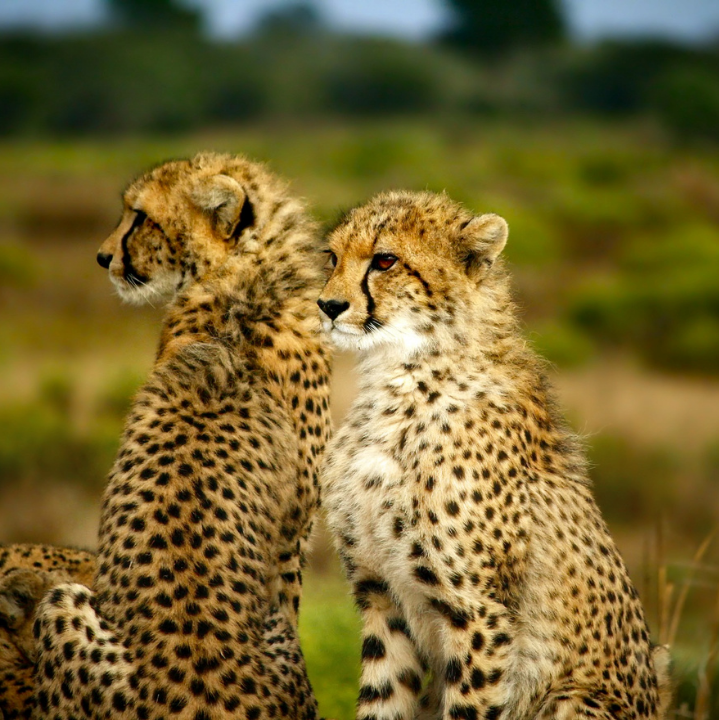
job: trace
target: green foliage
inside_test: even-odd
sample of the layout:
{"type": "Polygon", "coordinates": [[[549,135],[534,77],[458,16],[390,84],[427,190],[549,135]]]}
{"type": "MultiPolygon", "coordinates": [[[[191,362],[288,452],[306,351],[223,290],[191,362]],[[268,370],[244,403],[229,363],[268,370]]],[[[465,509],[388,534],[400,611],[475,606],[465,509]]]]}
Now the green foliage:
{"type": "Polygon", "coordinates": [[[115,0],[114,15],[122,20],[96,33],[76,36],[0,36],[0,133],[8,136],[164,133],[227,123],[334,115],[386,117],[392,115],[470,117],[480,115],[531,118],[579,111],[606,114],[651,113],[682,139],[695,137],[716,139],[718,53],[713,50],[684,50],[658,43],[616,43],[579,51],[565,47],[550,49],[534,47],[562,31],[550,31],[553,0],[522,0],[521,6],[483,2],[456,3],[461,20],[447,36],[480,52],[503,55],[486,65],[438,45],[418,44],[386,39],[341,37],[330,33],[310,6],[300,4],[268,13],[254,36],[239,43],[211,42],[199,33],[198,14],[168,0],[115,0]]]}
{"type": "MultiPolygon", "coordinates": [[[[699,687],[699,674],[703,669],[701,664],[697,661],[696,657],[678,656],[674,653],[674,664],[672,670],[674,693],[673,706],[681,711],[676,713],[676,717],[694,717],[690,712],[694,710],[699,687]]],[[[715,664],[707,671],[710,691],[706,718],[714,718],[719,717],[719,672],[719,664],[715,664]]]]}
{"type": "Polygon", "coordinates": [[[133,372],[123,372],[110,381],[102,390],[96,404],[96,412],[99,417],[104,417],[115,422],[123,422],[130,408],[133,397],[142,384],[144,379],[138,374],[133,372]]]}
{"type": "Polygon", "coordinates": [[[596,277],[579,287],[570,306],[570,320],[606,343],[630,346],[638,350],[647,361],[655,365],[712,373],[719,372],[719,227],[707,224],[695,223],[687,226],[668,230],[663,234],[638,239],[626,246],[620,257],[620,272],[614,275],[596,277]]]}
{"type": "Polygon", "coordinates": [[[520,47],[550,44],[562,39],[565,34],[565,26],[560,4],[554,0],[515,0],[511,3],[504,3],[491,0],[445,0],[453,14],[453,23],[444,36],[446,41],[481,56],[495,56],[520,47]]]}
{"type": "Polygon", "coordinates": [[[346,583],[337,569],[320,573],[309,570],[305,575],[303,597],[300,616],[300,637],[310,679],[319,705],[320,717],[348,718],[353,716],[359,686],[361,621],[353,606],[346,583]]]}
{"type": "Polygon", "coordinates": [[[697,70],[690,67],[681,67],[673,68],[655,83],[651,97],[651,102],[666,125],[678,138],[704,138],[719,141],[719,62],[713,71],[702,68],[697,70]]]}
{"type": "Polygon", "coordinates": [[[125,380],[110,387],[89,425],[80,427],[74,419],[78,388],[68,375],[61,373],[51,373],[43,379],[37,397],[29,402],[7,403],[0,407],[0,484],[66,482],[95,490],[102,486],[114,459],[127,402],[120,408],[120,393],[127,392],[129,383],[125,380]]]}
{"type": "Polygon", "coordinates": [[[596,355],[596,346],[587,335],[568,323],[546,322],[535,328],[530,337],[533,347],[544,358],[565,368],[577,367],[584,364],[596,355]]]}
{"type": "Polygon", "coordinates": [[[278,38],[286,38],[299,35],[308,35],[315,34],[323,30],[322,16],[314,5],[304,2],[294,2],[287,5],[269,9],[262,16],[257,27],[257,32],[262,35],[269,35],[278,38]]]}
{"type": "Polygon", "coordinates": [[[173,0],[109,0],[110,9],[113,16],[122,23],[124,27],[136,32],[149,32],[154,33],[180,30],[189,33],[198,34],[200,26],[200,13],[178,3],[173,0]]]}
{"type": "Polygon", "coordinates": [[[437,63],[432,59],[428,62],[410,48],[386,41],[372,40],[349,42],[348,51],[339,58],[339,62],[328,70],[326,84],[327,107],[340,113],[352,115],[415,114],[435,109],[442,97],[442,79],[437,72],[437,63]]]}

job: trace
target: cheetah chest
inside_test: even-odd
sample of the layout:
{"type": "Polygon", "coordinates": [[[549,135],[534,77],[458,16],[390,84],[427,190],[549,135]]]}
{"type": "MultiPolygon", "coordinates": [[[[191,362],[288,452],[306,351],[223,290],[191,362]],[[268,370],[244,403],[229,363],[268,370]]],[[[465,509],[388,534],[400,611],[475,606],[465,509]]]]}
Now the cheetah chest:
{"type": "Polygon", "coordinates": [[[357,558],[370,559],[372,564],[384,570],[397,565],[401,560],[401,552],[397,545],[395,526],[399,519],[408,517],[411,500],[406,484],[402,468],[390,451],[393,438],[385,436],[382,440],[375,438],[367,444],[347,446],[336,464],[324,498],[331,525],[349,536],[357,558]]]}

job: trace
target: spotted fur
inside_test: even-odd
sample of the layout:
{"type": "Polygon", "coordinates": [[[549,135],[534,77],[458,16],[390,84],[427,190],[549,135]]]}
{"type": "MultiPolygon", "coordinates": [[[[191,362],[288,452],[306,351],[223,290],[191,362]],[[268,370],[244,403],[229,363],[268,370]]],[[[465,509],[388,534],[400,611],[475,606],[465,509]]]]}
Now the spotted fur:
{"type": "Polygon", "coordinates": [[[39,603],[35,625],[35,717],[218,720],[228,718],[314,718],[317,711],[297,636],[303,551],[318,502],[317,464],[328,436],[328,359],[319,334],[314,304],[322,279],[316,256],[315,227],[282,184],[263,167],[239,157],[202,153],[191,160],[167,163],[135,180],[124,194],[124,213],[118,228],[102,246],[98,257],[123,297],[131,301],[170,296],[154,369],[133,403],[104,495],[94,589],[76,583],[55,585],[39,603]]]}
{"type": "Polygon", "coordinates": [[[32,622],[36,598],[44,593],[47,587],[62,582],[91,583],[95,567],[94,556],[89,552],[73,548],[60,548],[43,545],[30,545],[16,544],[0,548],[0,719],[30,718],[32,709],[33,671],[34,640],[32,634],[32,622]]]}
{"type": "Polygon", "coordinates": [[[500,254],[507,237],[507,222],[495,215],[474,216],[444,195],[392,191],[350,212],[329,235],[330,263],[336,265],[320,297],[324,327],[337,345],[359,351],[360,390],[347,418],[329,448],[323,472],[324,506],[363,620],[362,671],[357,717],[363,720],[409,720],[416,717],[474,720],[572,720],[584,718],[625,720],[662,717],[669,687],[666,648],[652,649],[641,603],[591,493],[581,446],[557,413],[541,362],[521,339],[500,254]]]}

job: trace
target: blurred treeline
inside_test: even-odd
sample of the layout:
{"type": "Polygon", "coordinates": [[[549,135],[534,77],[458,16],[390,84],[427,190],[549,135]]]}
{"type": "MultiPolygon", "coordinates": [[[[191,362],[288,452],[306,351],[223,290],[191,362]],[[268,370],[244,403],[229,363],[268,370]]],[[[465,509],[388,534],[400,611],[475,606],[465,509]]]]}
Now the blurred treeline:
{"type": "Polygon", "coordinates": [[[107,0],[109,21],[91,33],[54,35],[6,34],[0,38],[0,132],[4,135],[69,135],[185,131],[209,125],[334,116],[440,115],[553,117],[569,114],[591,114],[609,117],[651,116],[681,139],[708,138],[719,140],[719,47],[687,48],[660,41],[624,41],[577,47],[569,41],[564,21],[554,0],[494,3],[483,0],[446,0],[454,20],[425,43],[334,34],[312,4],[297,4],[268,10],[251,34],[232,42],[213,41],[202,32],[202,15],[170,0],[107,0]]]}

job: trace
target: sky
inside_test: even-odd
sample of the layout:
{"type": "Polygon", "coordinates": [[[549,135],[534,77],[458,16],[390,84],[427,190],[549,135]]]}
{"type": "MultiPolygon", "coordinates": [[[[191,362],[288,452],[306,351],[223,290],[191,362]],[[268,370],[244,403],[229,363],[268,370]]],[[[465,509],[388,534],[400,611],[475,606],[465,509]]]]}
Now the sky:
{"type": "MultiPolygon", "coordinates": [[[[654,35],[689,42],[704,41],[719,38],[719,0],[563,0],[571,31],[577,39],[589,41],[604,37],[654,35]]],[[[447,12],[442,0],[314,0],[314,4],[333,27],[344,31],[390,35],[419,39],[431,35],[446,22],[447,12]]],[[[26,26],[50,30],[92,26],[103,19],[103,0],[0,0],[0,27],[26,26]]],[[[251,30],[260,14],[270,8],[285,6],[288,0],[183,0],[188,4],[206,7],[209,30],[215,36],[229,38],[238,36],[251,30]]]]}

